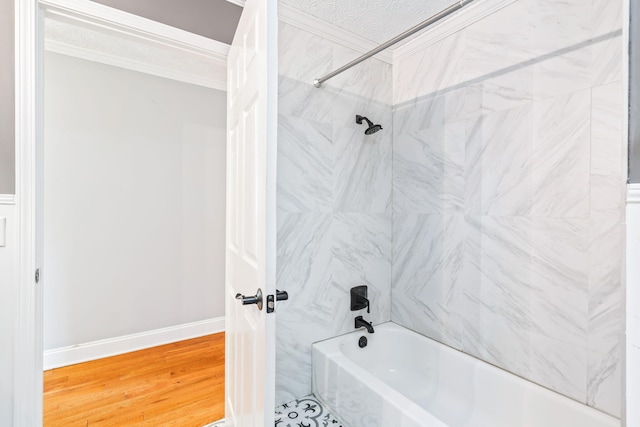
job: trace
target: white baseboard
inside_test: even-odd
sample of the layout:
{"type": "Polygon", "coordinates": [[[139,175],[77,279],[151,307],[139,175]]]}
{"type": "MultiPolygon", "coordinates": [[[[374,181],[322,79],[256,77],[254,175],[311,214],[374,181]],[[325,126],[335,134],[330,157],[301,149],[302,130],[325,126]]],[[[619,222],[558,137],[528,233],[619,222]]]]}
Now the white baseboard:
{"type": "Polygon", "coordinates": [[[134,351],[206,335],[225,331],[225,317],[219,317],[201,321],[123,336],[45,351],[43,361],[44,370],[47,370],[134,351]]]}

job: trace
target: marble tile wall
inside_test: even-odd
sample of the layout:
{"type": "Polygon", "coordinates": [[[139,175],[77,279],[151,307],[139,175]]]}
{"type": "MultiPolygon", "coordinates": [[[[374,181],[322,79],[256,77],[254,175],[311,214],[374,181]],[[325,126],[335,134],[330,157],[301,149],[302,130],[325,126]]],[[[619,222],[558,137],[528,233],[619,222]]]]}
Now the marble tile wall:
{"type": "Polygon", "coordinates": [[[622,0],[520,0],[393,65],[393,216],[391,320],[608,413],[620,416],[621,340],[624,313],[621,285],[623,252],[624,170],[622,134],[622,0]]]}
{"type": "Polygon", "coordinates": [[[276,404],[281,404],[311,393],[311,343],[353,331],[354,317],[360,313],[375,324],[390,320],[391,265],[392,121],[392,65],[373,59],[325,83],[320,90],[312,85],[313,80],[357,57],[358,53],[281,21],[279,27],[279,74],[278,174],[277,181],[278,223],[277,288],[289,291],[288,309],[277,312],[276,404]],[[368,285],[372,314],[350,312],[349,288],[362,284],[368,285]],[[364,136],[365,126],[355,124],[355,114],[361,114],[382,125],[383,130],[371,136],[364,136]]]}

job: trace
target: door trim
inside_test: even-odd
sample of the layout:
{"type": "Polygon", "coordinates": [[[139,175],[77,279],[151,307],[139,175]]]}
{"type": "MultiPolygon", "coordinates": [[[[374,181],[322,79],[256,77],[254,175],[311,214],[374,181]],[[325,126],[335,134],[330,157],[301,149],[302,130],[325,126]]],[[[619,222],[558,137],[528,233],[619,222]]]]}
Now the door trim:
{"type": "Polygon", "coordinates": [[[228,45],[86,0],[15,0],[15,77],[16,169],[16,193],[11,202],[15,204],[17,245],[15,249],[16,259],[15,282],[16,321],[14,329],[13,427],[42,426],[43,366],[42,299],[35,282],[35,269],[41,266],[43,242],[41,234],[42,228],[38,226],[42,213],[41,198],[43,163],[39,153],[43,146],[43,106],[44,16],[81,23],[86,26],[112,30],[125,35],[132,35],[148,44],[182,50],[226,65],[228,45]]]}
{"type": "Polygon", "coordinates": [[[16,191],[15,200],[17,215],[17,295],[14,366],[14,426],[42,426],[42,307],[38,297],[35,282],[38,248],[36,206],[39,168],[36,153],[42,142],[43,123],[42,118],[43,103],[42,86],[43,71],[42,66],[42,13],[36,1],[15,0],[15,74],[16,102],[15,109],[16,131],[16,191]]]}

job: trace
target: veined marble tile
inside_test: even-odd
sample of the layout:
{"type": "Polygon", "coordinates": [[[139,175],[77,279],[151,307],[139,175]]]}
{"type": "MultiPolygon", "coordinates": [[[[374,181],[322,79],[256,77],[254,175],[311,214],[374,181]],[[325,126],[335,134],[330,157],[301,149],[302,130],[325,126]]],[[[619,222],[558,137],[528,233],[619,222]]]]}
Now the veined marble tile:
{"type": "MultiPolygon", "coordinates": [[[[355,124],[355,114],[367,117],[376,124],[381,124],[384,132],[389,134],[392,130],[392,94],[391,65],[376,59],[372,58],[329,80],[323,85],[323,89],[334,93],[333,112],[333,123],[336,128],[343,127],[365,130],[367,126],[355,124]]],[[[336,45],[334,49],[334,68],[341,66],[358,56],[358,53],[348,48],[336,45]]]]}
{"type": "Polygon", "coordinates": [[[598,409],[617,417],[621,415],[622,398],[621,394],[622,386],[622,356],[619,346],[604,354],[595,352],[588,352],[588,359],[587,392],[587,404],[598,409]]]}
{"type": "Polygon", "coordinates": [[[410,102],[415,99],[426,94],[420,94],[418,90],[418,82],[420,78],[420,74],[426,72],[420,69],[419,65],[424,55],[424,51],[419,51],[406,58],[401,61],[397,61],[392,68],[393,78],[393,102],[394,106],[400,105],[406,102],[410,102]]]}
{"type": "Polygon", "coordinates": [[[531,214],[537,217],[556,217],[589,218],[590,153],[590,91],[586,90],[570,94],[535,102],[533,102],[533,135],[532,168],[533,200],[531,214]]]}
{"type": "Polygon", "coordinates": [[[588,222],[584,220],[532,219],[521,217],[467,217],[467,231],[464,278],[465,288],[464,313],[480,311],[500,318],[512,327],[584,348],[587,344],[588,312],[588,276],[587,272],[589,240],[588,222]]]}
{"type": "Polygon", "coordinates": [[[592,45],[592,58],[590,70],[591,74],[591,84],[595,86],[623,80],[622,79],[623,49],[622,34],[622,30],[617,30],[605,36],[600,36],[598,40],[592,45]]]}
{"type": "Polygon", "coordinates": [[[333,104],[336,94],[329,91],[319,89],[314,87],[313,82],[304,82],[280,75],[278,89],[278,110],[279,114],[325,123],[332,124],[333,120],[333,104]]]}
{"type": "Polygon", "coordinates": [[[531,369],[530,380],[581,402],[586,402],[587,392],[587,379],[585,375],[587,368],[587,352],[584,348],[535,334],[531,334],[531,343],[530,368],[531,369]]]}
{"type": "Polygon", "coordinates": [[[347,318],[347,322],[341,322],[340,334],[353,330],[353,320],[359,313],[374,323],[382,323],[390,320],[391,284],[391,238],[392,234],[391,214],[338,213],[333,215],[332,226],[333,243],[332,250],[332,285],[341,290],[341,305],[334,304],[334,316],[339,317],[340,311],[344,312],[347,318]],[[370,314],[365,311],[361,313],[350,312],[350,288],[361,285],[368,285],[368,297],[371,303],[370,314]]]}
{"type": "Polygon", "coordinates": [[[327,320],[319,319],[313,316],[313,311],[306,306],[294,306],[290,304],[288,309],[278,311],[276,334],[276,404],[280,404],[311,393],[311,347],[312,343],[328,338],[332,332],[327,320]]]}
{"type": "Polygon", "coordinates": [[[590,68],[592,47],[587,37],[575,45],[546,53],[535,58],[532,63],[533,79],[531,87],[533,98],[539,100],[580,91],[591,87],[591,81],[590,68]]]}
{"type": "Polygon", "coordinates": [[[622,29],[623,21],[623,8],[624,2],[607,0],[591,0],[591,14],[592,36],[595,37],[609,34],[622,29]]]}
{"type": "Polygon", "coordinates": [[[464,200],[464,177],[465,123],[459,122],[408,134],[395,135],[393,150],[393,205],[394,213],[420,213],[429,214],[462,213],[464,200]]]}
{"type": "Polygon", "coordinates": [[[332,215],[321,213],[279,213],[277,228],[277,284],[279,289],[286,289],[290,295],[289,301],[291,306],[309,305],[318,304],[317,315],[321,314],[326,318],[331,318],[333,314],[332,301],[327,301],[324,295],[332,280],[330,268],[332,260],[331,252],[333,243],[331,233],[332,215]]]}
{"type": "Polygon", "coordinates": [[[310,33],[297,27],[281,21],[278,22],[278,71],[280,75],[305,83],[312,85],[315,79],[332,71],[334,54],[333,49],[333,43],[319,36],[310,33]]]}
{"type": "Polygon", "coordinates": [[[609,218],[590,219],[589,281],[589,350],[604,353],[608,353],[619,344],[623,330],[624,314],[622,281],[624,252],[624,228],[617,215],[609,218]]]}
{"type": "Polygon", "coordinates": [[[436,97],[419,101],[416,99],[403,105],[395,105],[393,112],[393,128],[394,136],[402,134],[407,134],[421,130],[439,126],[445,123],[445,97],[436,97]]]}
{"type": "Polygon", "coordinates": [[[526,62],[559,50],[577,46],[589,40],[591,21],[590,3],[583,0],[569,0],[561,2],[550,0],[519,0],[465,29],[468,53],[465,74],[467,79],[472,80],[496,71],[510,69],[518,64],[522,65],[526,62]]]}
{"type": "Polygon", "coordinates": [[[465,53],[465,31],[460,31],[431,45],[403,60],[396,66],[398,70],[394,70],[394,104],[400,104],[406,101],[425,96],[436,96],[442,91],[462,83],[465,77],[463,63],[463,57],[465,53]]]}
{"type": "Polygon", "coordinates": [[[277,287],[289,291],[289,309],[281,311],[277,319],[277,366],[276,379],[278,400],[284,402],[292,396],[301,396],[311,392],[311,343],[351,331],[354,327],[353,320],[358,314],[362,314],[375,324],[390,321],[391,239],[391,214],[362,214],[280,213],[278,217],[278,260],[277,287]],[[372,303],[370,314],[350,312],[349,289],[362,284],[369,285],[369,298],[372,303]]]}
{"type": "Polygon", "coordinates": [[[355,212],[378,213],[390,212],[391,208],[392,168],[392,139],[391,130],[383,130],[371,135],[365,135],[363,129],[351,127],[349,128],[338,128],[334,130],[334,212],[355,212]]]}
{"type": "MultiPolygon", "coordinates": [[[[384,131],[390,132],[392,128],[392,82],[391,65],[375,58],[371,58],[366,61],[346,71],[323,84],[323,89],[334,93],[335,99],[332,106],[333,112],[333,124],[337,127],[343,127],[362,128],[362,133],[367,128],[363,125],[355,125],[355,115],[358,114],[367,117],[375,123],[382,125],[384,131]]],[[[334,50],[334,69],[341,66],[361,55],[353,50],[336,44],[334,50]]]]}
{"type": "Polygon", "coordinates": [[[592,30],[591,36],[593,40],[591,68],[590,66],[592,86],[596,86],[621,80],[623,63],[622,58],[623,48],[622,34],[623,18],[622,9],[623,1],[597,0],[591,0],[592,30]]]}
{"type": "Polygon", "coordinates": [[[520,0],[489,16],[465,29],[467,46],[464,58],[465,82],[481,94],[480,100],[470,104],[471,114],[475,110],[483,114],[515,107],[533,99],[543,99],[588,88],[591,84],[589,67],[591,62],[591,25],[590,4],[582,0],[571,0],[560,3],[548,0],[520,0]]]}
{"type": "Polygon", "coordinates": [[[473,93],[468,93],[466,87],[462,86],[458,88],[445,91],[442,94],[434,96],[422,96],[394,106],[393,117],[393,124],[394,134],[404,134],[440,126],[444,124],[460,121],[469,117],[467,110],[467,105],[472,100],[476,100],[477,96],[473,93]]]}
{"type": "Polygon", "coordinates": [[[587,345],[589,294],[589,220],[557,219],[540,218],[531,220],[532,256],[532,292],[531,306],[532,318],[541,334],[549,338],[584,349],[587,345]]]}
{"type": "Polygon", "coordinates": [[[625,110],[623,103],[621,83],[617,82],[593,88],[591,94],[592,99],[591,104],[591,174],[620,176],[625,174],[622,158],[624,147],[623,138],[623,117],[625,110]]]}
{"type": "Polygon", "coordinates": [[[310,393],[311,387],[311,364],[310,347],[313,342],[326,338],[333,330],[332,323],[334,319],[334,303],[340,298],[332,290],[330,266],[332,242],[331,237],[331,214],[309,213],[279,213],[278,222],[277,287],[289,291],[288,309],[280,311],[277,316],[276,365],[276,398],[278,402],[286,402],[292,398],[310,393]]]}
{"type": "Polygon", "coordinates": [[[471,118],[467,106],[469,103],[473,103],[475,99],[473,91],[469,91],[469,84],[463,83],[441,92],[446,101],[444,105],[444,119],[443,123],[453,123],[471,118]]]}
{"type": "MultiPolygon", "coordinates": [[[[392,92],[392,65],[373,57],[357,65],[327,81],[325,84],[338,91],[356,95],[372,102],[389,105],[393,103],[392,92]]],[[[333,54],[333,68],[336,69],[362,55],[361,53],[341,45],[335,44],[333,54]]]]}
{"type": "Polygon", "coordinates": [[[391,318],[395,322],[460,350],[462,342],[462,284],[461,280],[464,252],[465,224],[463,215],[447,216],[434,215],[396,214],[394,218],[393,264],[392,273],[393,292],[391,318]]]}
{"type": "MultiPolygon", "coordinates": [[[[587,400],[588,404],[616,416],[620,416],[621,398],[621,342],[623,335],[624,310],[622,280],[624,252],[624,227],[619,213],[612,209],[610,215],[600,212],[595,214],[590,221],[590,240],[589,325],[588,346],[589,350],[587,400]]],[[[624,213],[623,205],[619,207],[624,213]]]]}
{"type": "Polygon", "coordinates": [[[524,329],[512,324],[504,322],[504,319],[478,306],[464,307],[473,311],[466,311],[463,320],[463,341],[462,350],[466,353],[528,379],[531,372],[530,364],[531,344],[530,334],[524,329]]]}
{"type": "Polygon", "coordinates": [[[520,0],[509,5],[497,12],[490,15],[479,21],[475,22],[464,30],[466,38],[465,69],[465,76],[466,80],[482,79],[487,78],[487,74],[515,66],[530,58],[534,55],[527,44],[527,34],[534,29],[535,23],[528,19],[525,1],[520,0]]]}
{"type": "Polygon", "coordinates": [[[465,154],[465,213],[471,215],[521,216],[530,214],[532,208],[533,176],[532,150],[533,146],[532,107],[528,105],[471,119],[467,122],[465,154]]]}
{"type": "Polygon", "coordinates": [[[463,280],[464,284],[464,309],[465,317],[471,313],[476,313],[482,316],[490,315],[516,330],[541,332],[534,320],[532,305],[535,291],[532,285],[534,274],[533,270],[532,223],[530,219],[525,217],[487,217],[466,216],[467,234],[465,245],[465,256],[463,280]]]}
{"type": "Polygon", "coordinates": [[[467,102],[465,107],[468,117],[475,117],[500,111],[508,110],[512,108],[521,106],[530,102],[533,98],[534,70],[532,66],[522,66],[506,72],[489,73],[486,75],[468,82],[470,86],[467,92],[467,102]]]}
{"type": "Polygon", "coordinates": [[[284,115],[279,115],[278,126],[278,158],[277,197],[278,209],[283,212],[331,212],[333,208],[333,129],[330,125],[284,115]]]}
{"type": "Polygon", "coordinates": [[[620,174],[618,175],[591,175],[590,198],[590,217],[593,219],[607,219],[616,218],[620,221],[624,220],[625,213],[624,209],[626,193],[626,174],[620,174]]]}
{"type": "Polygon", "coordinates": [[[588,39],[590,34],[591,26],[591,8],[588,1],[580,0],[568,0],[561,2],[553,0],[525,0],[517,2],[522,4],[525,13],[518,16],[512,25],[522,24],[525,20],[531,27],[531,31],[525,31],[530,28],[522,28],[525,33],[524,42],[533,48],[533,52],[537,55],[554,51],[559,48],[573,46],[588,39]]]}

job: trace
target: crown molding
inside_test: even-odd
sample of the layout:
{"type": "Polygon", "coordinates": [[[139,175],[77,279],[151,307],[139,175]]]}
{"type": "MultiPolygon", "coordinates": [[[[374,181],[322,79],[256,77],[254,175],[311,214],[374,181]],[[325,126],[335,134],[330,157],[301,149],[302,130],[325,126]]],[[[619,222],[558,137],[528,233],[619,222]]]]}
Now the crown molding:
{"type": "Polygon", "coordinates": [[[15,195],[13,194],[0,194],[0,205],[14,205],[15,203],[15,195]]]}
{"type": "Polygon", "coordinates": [[[481,1],[475,1],[462,8],[450,16],[429,26],[418,35],[399,42],[393,50],[393,63],[397,63],[402,60],[435,43],[446,38],[455,33],[492,14],[513,3],[518,0],[483,0],[481,1]]]}
{"type": "Polygon", "coordinates": [[[78,25],[88,25],[93,28],[99,28],[142,40],[155,44],[162,44],[194,53],[221,60],[226,62],[230,46],[224,43],[142,17],[135,15],[88,0],[39,0],[39,4],[45,10],[45,17],[55,18],[61,21],[74,22],[78,25]]]}
{"type": "MultiPolygon", "coordinates": [[[[366,53],[378,46],[378,44],[355,34],[324,21],[307,14],[285,4],[279,3],[278,10],[279,19],[284,22],[295,26],[301,29],[361,53],[366,53]]],[[[374,57],[387,63],[392,63],[393,57],[391,50],[385,50],[374,57]]]]}
{"type": "Polygon", "coordinates": [[[45,18],[45,51],[52,52],[170,79],[219,90],[226,91],[226,62],[177,48],[171,48],[164,44],[156,45],[147,41],[142,43],[138,39],[134,39],[117,34],[97,30],[52,18],[45,18]]]}
{"type": "Polygon", "coordinates": [[[220,90],[226,90],[226,74],[227,58],[230,46],[220,42],[87,0],[39,0],[45,16],[45,50],[158,76],[220,90]]]}
{"type": "Polygon", "coordinates": [[[627,203],[632,204],[640,204],[640,183],[631,183],[633,184],[628,184],[627,189],[627,203]]]}

